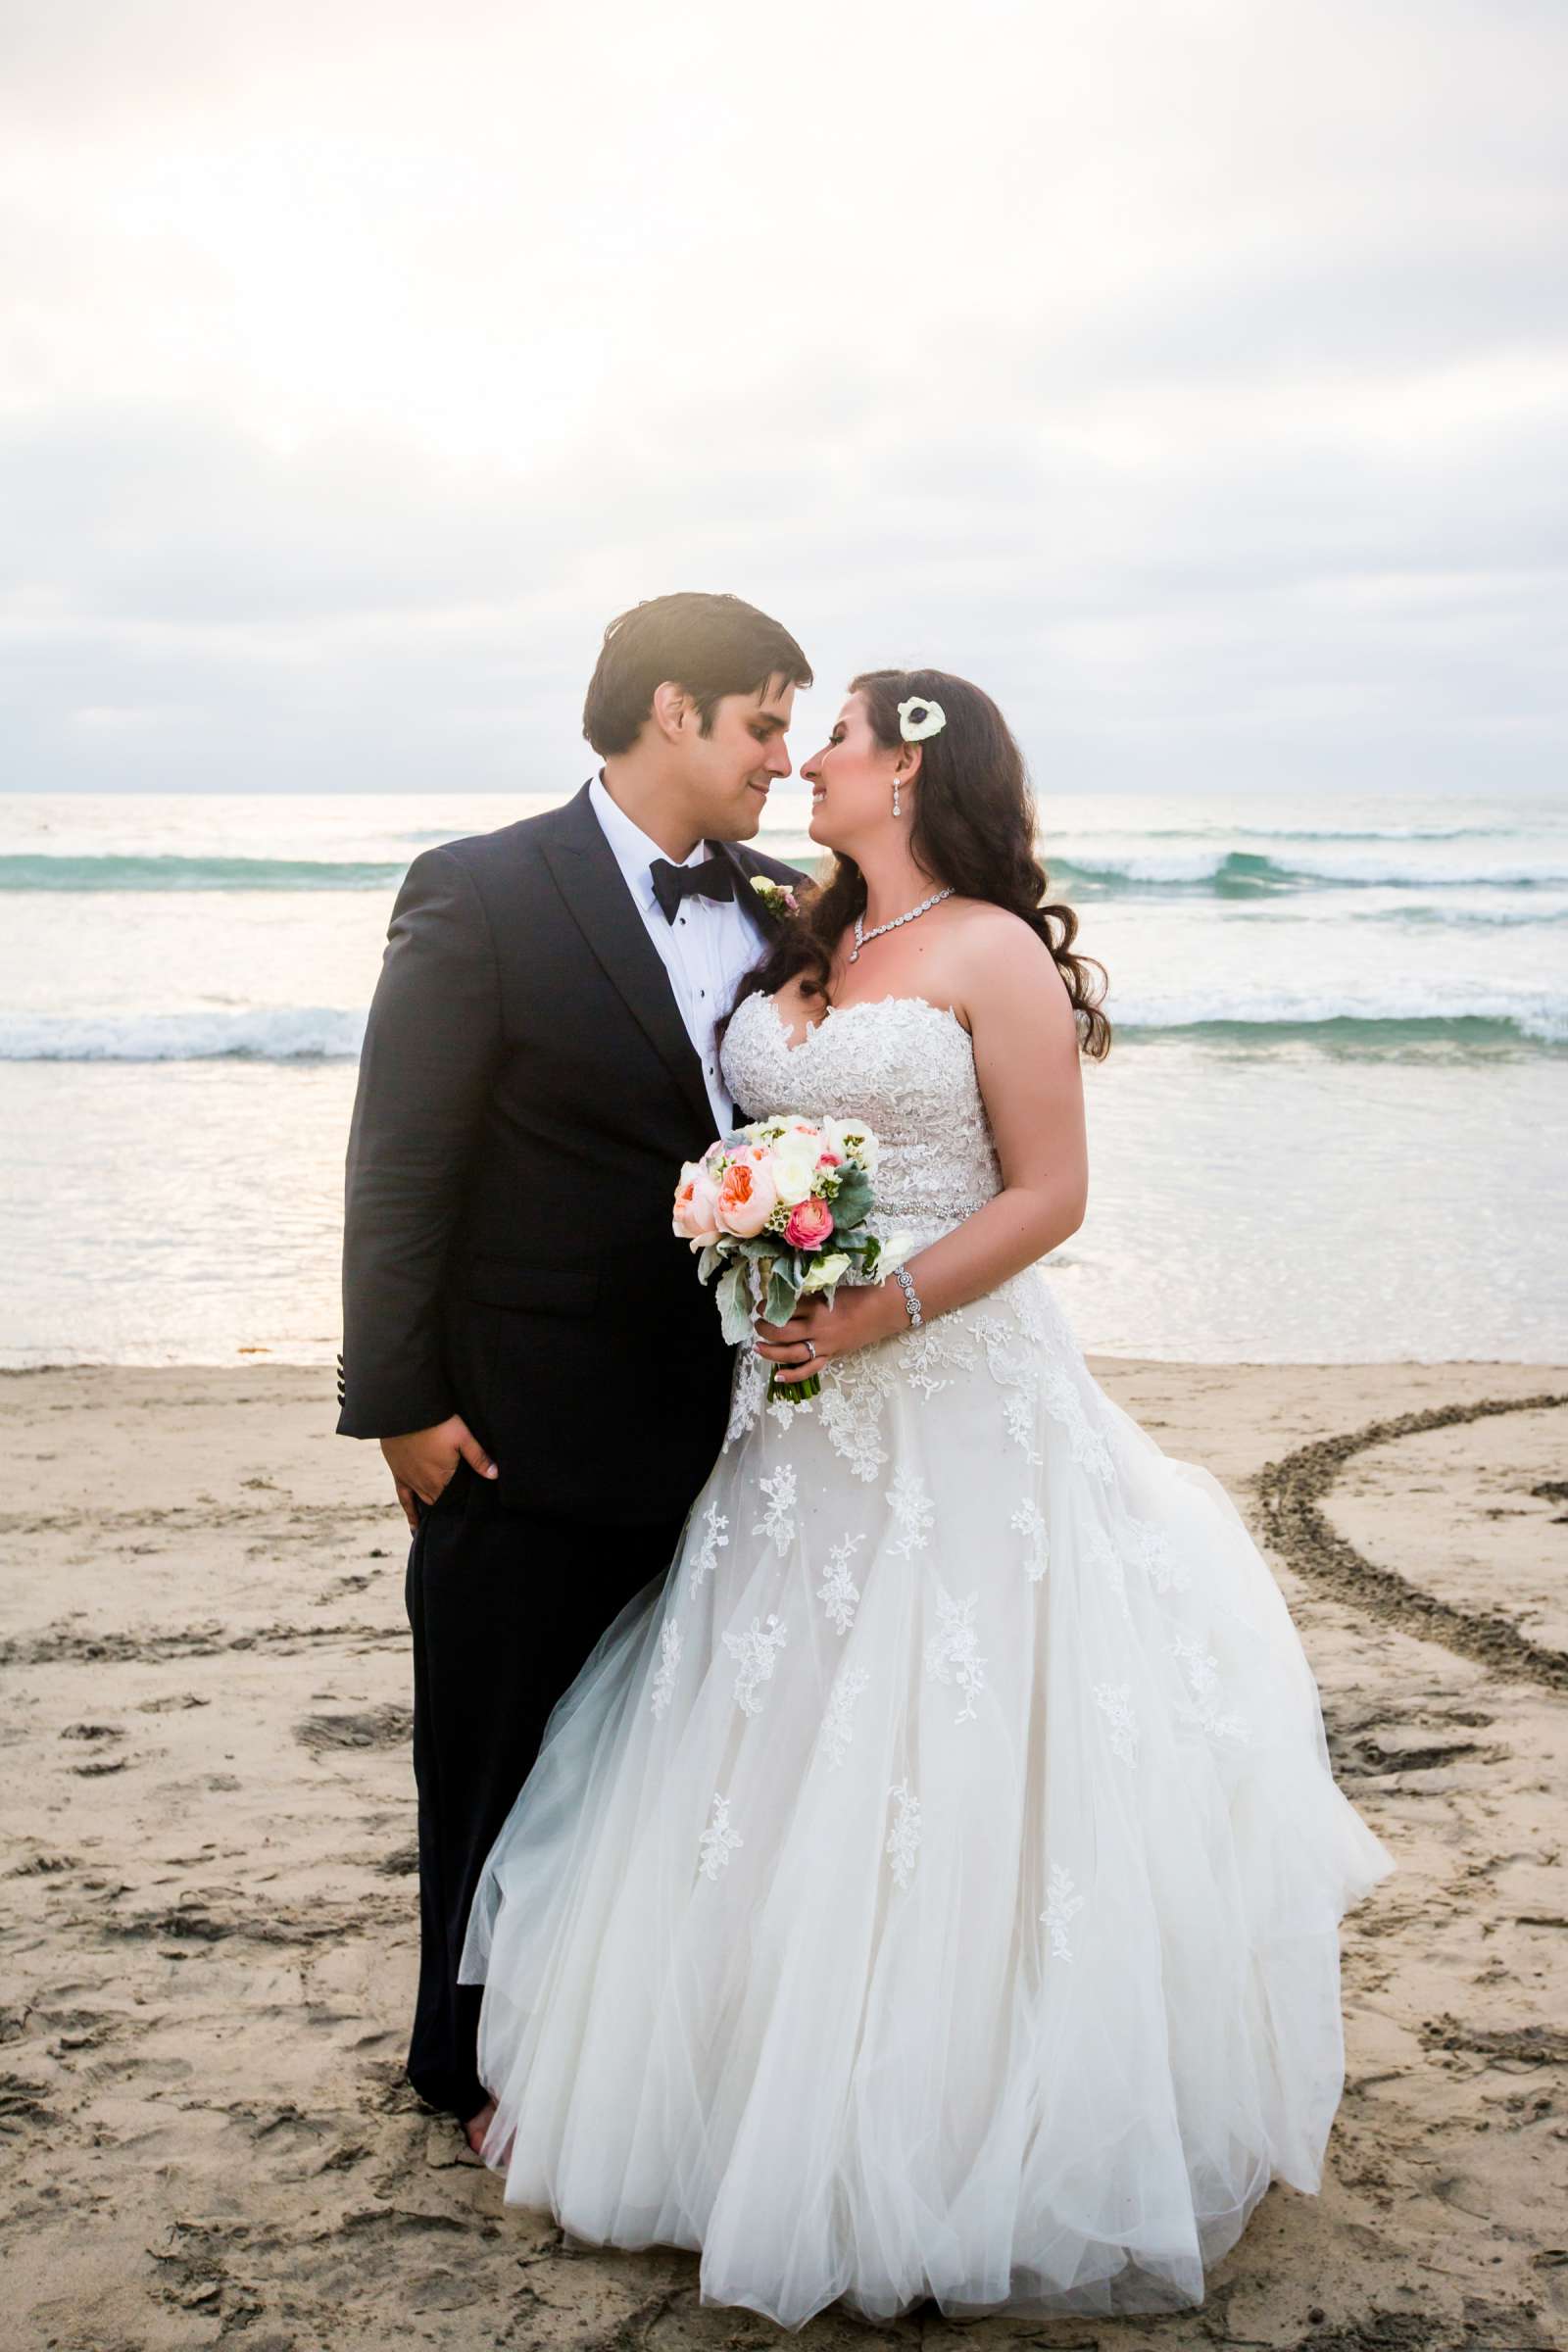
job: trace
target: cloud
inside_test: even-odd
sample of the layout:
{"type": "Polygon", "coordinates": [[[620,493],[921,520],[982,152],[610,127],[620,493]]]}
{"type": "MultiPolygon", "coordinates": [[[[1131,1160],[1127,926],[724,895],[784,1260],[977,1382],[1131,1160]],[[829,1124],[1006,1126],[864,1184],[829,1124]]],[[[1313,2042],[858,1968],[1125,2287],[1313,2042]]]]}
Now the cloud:
{"type": "Polygon", "coordinates": [[[931,660],[975,673],[1004,701],[1041,770],[1078,785],[1545,785],[1564,749],[1553,649],[1565,565],[1564,152],[1555,116],[1568,23],[1549,7],[1182,0],[798,8],[772,23],[710,4],[567,12],[483,4],[235,8],[75,0],[18,27],[0,99],[0,501],[11,521],[0,557],[1,773],[9,786],[532,786],[576,778],[581,687],[608,615],[666,586],[730,586],[780,612],[813,653],[822,682],[800,739],[867,661],[931,660]]]}

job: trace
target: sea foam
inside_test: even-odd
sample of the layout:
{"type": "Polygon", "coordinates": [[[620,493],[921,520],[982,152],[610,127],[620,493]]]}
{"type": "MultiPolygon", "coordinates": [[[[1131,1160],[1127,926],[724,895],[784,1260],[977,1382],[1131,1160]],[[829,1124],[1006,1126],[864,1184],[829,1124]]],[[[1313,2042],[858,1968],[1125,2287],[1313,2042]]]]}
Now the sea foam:
{"type": "Polygon", "coordinates": [[[160,1062],[216,1059],[285,1061],[355,1058],[361,1049],[366,1017],[363,1010],[316,1006],[252,1007],[232,1014],[205,1011],[132,1014],[13,1014],[0,1018],[0,1060],[160,1062]]]}

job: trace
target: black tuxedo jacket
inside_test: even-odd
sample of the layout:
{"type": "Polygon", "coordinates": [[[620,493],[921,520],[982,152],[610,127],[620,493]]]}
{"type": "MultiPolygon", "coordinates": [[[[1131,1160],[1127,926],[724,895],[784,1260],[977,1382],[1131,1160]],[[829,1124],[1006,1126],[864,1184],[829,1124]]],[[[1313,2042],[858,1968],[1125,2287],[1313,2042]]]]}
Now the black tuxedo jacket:
{"type": "MultiPolygon", "coordinates": [[[[669,1225],[678,1169],[712,1140],[712,1109],[668,979],[584,790],[560,809],[424,853],[412,864],[396,903],[363,1051],[347,1163],[339,1433],[364,1439],[406,1434],[460,1412],[499,1464],[498,1505],[613,1525],[678,1517],[701,1488],[723,1438],[731,1361],[712,1298],[669,1225]]],[[[796,870],[737,845],[709,845],[734,861],[741,903],[758,924],[760,957],[772,925],[748,885],[757,872],[796,883],[796,870]]]]}

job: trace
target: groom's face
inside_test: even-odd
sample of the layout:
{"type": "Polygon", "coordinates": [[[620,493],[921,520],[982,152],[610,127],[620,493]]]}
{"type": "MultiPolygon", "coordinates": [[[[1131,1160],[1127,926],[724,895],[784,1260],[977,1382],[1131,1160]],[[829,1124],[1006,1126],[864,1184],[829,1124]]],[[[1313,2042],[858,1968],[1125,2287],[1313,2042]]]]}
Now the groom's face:
{"type": "Polygon", "coordinates": [[[758,832],[771,785],[793,772],[785,739],[793,709],[795,685],[775,678],[758,693],[722,697],[710,711],[709,732],[704,736],[695,721],[685,736],[682,779],[697,836],[731,841],[749,839],[758,832]]]}

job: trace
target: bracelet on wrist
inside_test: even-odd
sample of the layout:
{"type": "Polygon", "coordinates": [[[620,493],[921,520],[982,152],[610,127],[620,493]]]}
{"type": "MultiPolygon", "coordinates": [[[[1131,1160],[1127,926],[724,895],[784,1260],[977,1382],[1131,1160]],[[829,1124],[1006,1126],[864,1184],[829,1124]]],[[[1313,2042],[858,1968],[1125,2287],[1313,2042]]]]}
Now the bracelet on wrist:
{"type": "Polygon", "coordinates": [[[921,1329],[924,1320],[920,1300],[911,1276],[906,1267],[901,1266],[894,1269],[894,1278],[900,1287],[910,1329],[921,1329]]]}

